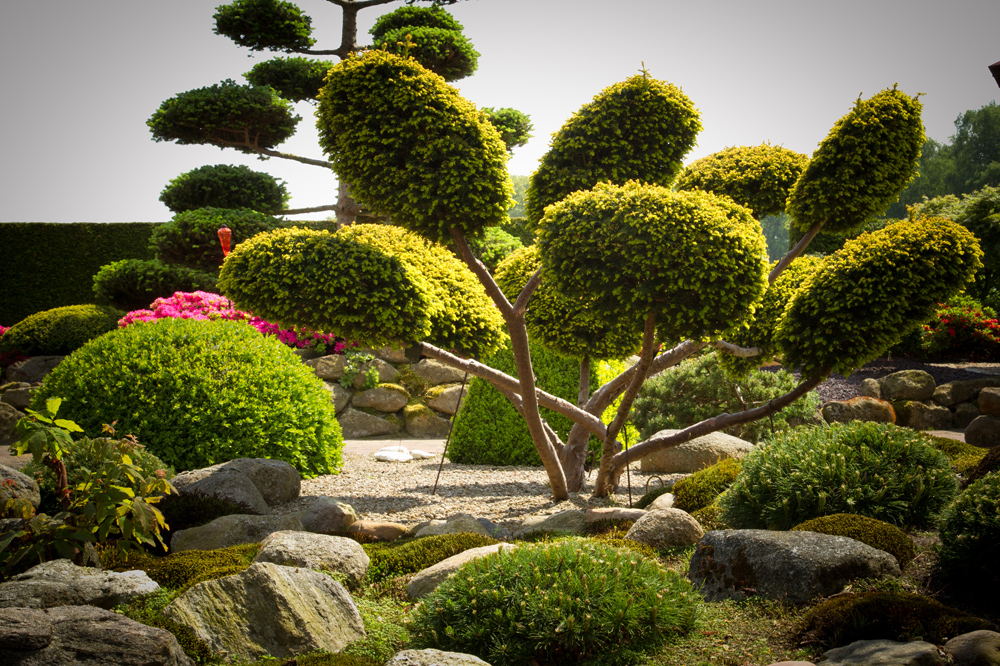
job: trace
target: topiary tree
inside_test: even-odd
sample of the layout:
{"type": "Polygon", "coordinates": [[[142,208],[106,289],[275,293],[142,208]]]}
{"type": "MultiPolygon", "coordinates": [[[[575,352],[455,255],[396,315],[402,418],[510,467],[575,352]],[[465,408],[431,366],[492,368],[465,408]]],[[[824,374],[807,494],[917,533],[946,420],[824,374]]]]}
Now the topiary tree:
{"type": "Polygon", "coordinates": [[[283,182],[266,173],[253,171],[245,166],[220,165],[200,167],[184,173],[169,182],[160,195],[160,200],[174,213],[209,207],[232,209],[246,208],[265,213],[278,213],[285,207],[290,196],[283,182]]]}
{"type": "MultiPolygon", "coordinates": [[[[412,60],[379,51],[353,56],[331,69],[317,109],[323,144],[336,170],[373,209],[432,241],[450,239],[485,289],[509,333],[517,378],[443,348],[425,336],[425,324],[403,325],[407,311],[351,322],[351,333],[320,326],[361,341],[394,339],[419,346],[422,353],[485,379],[505,393],[524,418],[557,499],[582,486],[587,437],[564,441],[539,417],[539,405],[558,412],[604,443],[594,494],[605,495],[616,486],[627,459],[617,440],[641,383],[708,346],[743,357],[761,352],[727,342],[727,338],[752,322],[770,286],[809,243],[803,242],[768,271],[764,238],[752,211],[717,193],[667,190],[700,125],[692,104],[679,90],[644,73],[603,91],[553,138],[553,147],[531,182],[529,202],[538,225],[538,266],[516,294],[506,292],[469,250],[467,238],[503,221],[510,191],[503,142],[495,129],[445,81],[412,60]],[[576,405],[536,388],[529,347],[529,325],[537,337],[547,316],[534,299],[543,285],[603,320],[641,328],[629,342],[640,360],[589,396],[581,391],[576,405]],[[599,417],[616,399],[619,411],[606,427],[599,417]]],[[[777,324],[776,349],[806,368],[799,386],[761,406],[704,420],[669,436],[653,437],[630,448],[632,460],[710,432],[774,414],[819,384],[833,367],[847,371],[884,351],[886,341],[923,319],[923,302],[948,297],[960,289],[979,265],[975,239],[956,224],[936,222],[909,226],[904,234],[887,229],[858,240],[856,249],[830,258],[825,280],[804,279],[777,324]],[[906,287],[879,288],[865,280],[856,295],[845,290],[858,285],[857,266],[874,271],[869,261],[897,240],[906,242],[909,253],[888,254],[898,265],[882,281],[907,281],[906,287]],[[828,330],[857,328],[856,315],[867,308],[883,309],[850,350],[832,345],[828,330]],[[807,333],[827,344],[806,345],[808,353],[794,351],[807,333]],[[824,303],[825,311],[815,315],[811,303],[824,303]]],[[[884,208],[910,180],[923,137],[919,101],[891,88],[857,104],[833,129],[794,186],[789,210],[795,223],[816,232],[829,222],[834,230],[844,229],[884,208]]],[[[336,275],[353,290],[370,289],[363,272],[318,249],[333,241],[316,238],[284,257],[276,252],[252,258],[245,243],[231,255],[222,271],[223,289],[238,306],[256,311],[262,294],[289,320],[306,323],[341,321],[330,300],[303,297],[315,275],[336,275]],[[267,264],[283,279],[257,279],[267,264]]],[[[421,293],[413,273],[390,268],[392,257],[384,252],[371,265],[412,280],[414,299],[421,293]]],[[[345,253],[374,252],[372,246],[337,235],[345,253]]],[[[591,352],[597,338],[577,348],[591,352]]]]}
{"type": "Polygon", "coordinates": [[[72,305],[47,310],[30,315],[5,331],[0,338],[0,353],[16,352],[27,355],[68,355],[92,339],[117,328],[119,320],[125,313],[110,307],[94,305],[72,305]]]}
{"type": "MultiPolygon", "coordinates": [[[[389,4],[398,0],[328,0],[342,9],[340,45],[332,49],[314,49],[312,19],[293,3],[282,0],[234,0],[216,8],[214,33],[231,38],[238,45],[254,51],[272,51],[299,55],[260,62],[244,75],[250,85],[241,85],[229,79],[217,85],[184,92],[166,100],[147,122],[155,141],[174,141],[180,144],[207,144],[262,156],[281,158],[330,169],[331,162],[282,152],[276,148],[293,134],[301,117],[293,112],[292,102],[316,101],[333,61],[316,59],[312,56],[334,56],[342,59],[363,49],[358,43],[357,16],[362,9],[389,4]]],[[[462,32],[462,25],[441,7],[454,4],[459,0],[426,0],[432,7],[414,7],[415,0],[405,0],[406,5],[379,18],[371,32],[375,48],[406,54],[452,82],[474,73],[479,55],[462,32]]],[[[495,119],[509,150],[526,142],[531,126],[526,116],[512,109],[491,110],[487,117],[495,119]]],[[[336,212],[338,226],[352,223],[363,210],[354,199],[342,173],[337,204],[281,211],[287,215],[331,210],[336,212]]]]}

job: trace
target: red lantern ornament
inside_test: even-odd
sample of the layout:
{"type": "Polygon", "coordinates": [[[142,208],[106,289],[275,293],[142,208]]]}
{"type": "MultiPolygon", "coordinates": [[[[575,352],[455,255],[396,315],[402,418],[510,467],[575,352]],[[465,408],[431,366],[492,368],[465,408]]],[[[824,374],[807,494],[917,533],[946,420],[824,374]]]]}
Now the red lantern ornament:
{"type": "Polygon", "coordinates": [[[227,257],[230,250],[230,244],[232,232],[227,226],[223,225],[217,232],[223,252],[224,258],[227,257]]]}

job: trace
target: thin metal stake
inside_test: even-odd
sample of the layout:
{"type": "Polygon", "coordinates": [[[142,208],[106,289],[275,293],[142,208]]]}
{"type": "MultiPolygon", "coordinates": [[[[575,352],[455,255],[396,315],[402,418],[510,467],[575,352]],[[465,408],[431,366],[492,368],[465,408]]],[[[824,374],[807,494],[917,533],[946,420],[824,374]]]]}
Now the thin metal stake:
{"type": "MultiPolygon", "coordinates": [[[[449,430],[437,475],[431,494],[435,494],[443,467],[445,457],[452,433],[455,420],[457,417],[458,411],[456,410],[450,421],[449,430]]],[[[468,375],[468,371],[464,375],[459,397],[458,404],[460,405],[463,397],[468,375]]]]}
{"type": "Polygon", "coordinates": [[[632,493],[630,477],[629,451],[628,444],[628,423],[627,419],[623,427],[625,437],[626,469],[627,475],[627,479],[629,502],[629,508],[632,508],[632,493]]]}

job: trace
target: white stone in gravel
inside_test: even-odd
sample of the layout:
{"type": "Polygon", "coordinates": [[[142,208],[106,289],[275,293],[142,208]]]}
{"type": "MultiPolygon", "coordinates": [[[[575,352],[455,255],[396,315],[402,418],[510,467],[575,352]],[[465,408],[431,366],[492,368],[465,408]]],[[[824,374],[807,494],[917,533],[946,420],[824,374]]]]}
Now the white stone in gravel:
{"type": "Polygon", "coordinates": [[[431,453],[418,449],[410,451],[410,455],[415,459],[419,460],[428,459],[436,457],[436,454],[431,453]]]}
{"type": "Polygon", "coordinates": [[[374,454],[375,459],[382,462],[409,462],[413,460],[413,456],[409,453],[404,451],[392,451],[383,449],[374,454]]]}
{"type": "Polygon", "coordinates": [[[675,496],[671,493],[665,493],[655,499],[646,509],[650,511],[674,508],[673,507],[675,496]]]}

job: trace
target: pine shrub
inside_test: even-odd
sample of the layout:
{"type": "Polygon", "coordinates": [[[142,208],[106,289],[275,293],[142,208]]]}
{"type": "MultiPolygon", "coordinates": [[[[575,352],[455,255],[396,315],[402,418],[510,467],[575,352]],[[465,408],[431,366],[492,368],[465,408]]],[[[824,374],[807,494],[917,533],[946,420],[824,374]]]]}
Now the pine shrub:
{"type": "Polygon", "coordinates": [[[941,545],[939,565],[955,586],[964,592],[994,600],[1000,589],[1000,573],[997,568],[996,554],[1000,551],[1000,472],[992,472],[970,484],[943,514],[939,530],[941,545]]]}
{"type": "Polygon", "coordinates": [[[909,536],[894,526],[879,520],[859,515],[842,513],[815,518],[804,522],[792,528],[793,531],[810,531],[830,535],[847,537],[889,553],[895,557],[902,570],[915,558],[916,551],[913,541],[909,536]]]}
{"type": "Polygon", "coordinates": [[[47,310],[30,315],[9,328],[0,338],[0,353],[15,352],[29,356],[42,355],[68,355],[92,339],[116,328],[118,320],[125,314],[113,308],[95,305],[72,305],[47,310]]]}
{"type": "Polygon", "coordinates": [[[854,422],[821,428],[801,428],[781,436],[769,444],[756,447],[744,458],[738,478],[719,499],[725,521],[735,528],[786,529],[813,518],[839,513],[854,513],[902,526],[929,526],[952,499],[957,489],[957,480],[945,456],[928,443],[923,435],[909,429],[886,424],[854,422]]]}
{"type": "Polygon", "coordinates": [[[682,576],[660,568],[655,562],[635,552],[577,539],[552,543],[532,544],[470,561],[439,586],[414,611],[411,632],[415,646],[473,654],[497,666],[519,666],[534,662],[549,664],[634,664],[665,641],[692,629],[697,616],[697,596],[682,576]]]}
{"type": "Polygon", "coordinates": [[[968,472],[968,476],[965,482],[966,487],[972,483],[984,477],[990,473],[1000,469],[1000,447],[994,447],[989,449],[976,465],[968,472]]]}
{"type": "Polygon", "coordinates": [[[102,424],[117,421],[118,432],[136,435],[152,454],[180,471],[201,468],[240,457],[280,459],[290,463],[305,476],[331,473],[339,466],[342,437],[329,396],[318,379],[290,349],[273,338],[264,336],[244,322],[167,319],[121,328],[95,339],[64,360],[45,380],[33,399],[37,408],[49,397],[62,396],[65,416],[89,432],[99,431],[102,424]]]}

